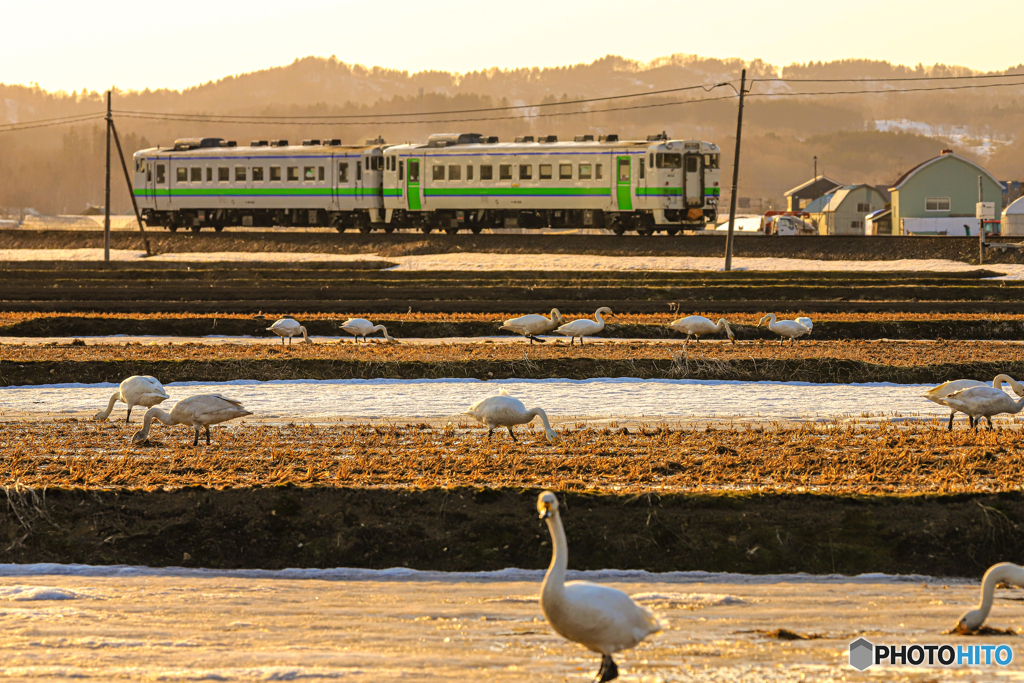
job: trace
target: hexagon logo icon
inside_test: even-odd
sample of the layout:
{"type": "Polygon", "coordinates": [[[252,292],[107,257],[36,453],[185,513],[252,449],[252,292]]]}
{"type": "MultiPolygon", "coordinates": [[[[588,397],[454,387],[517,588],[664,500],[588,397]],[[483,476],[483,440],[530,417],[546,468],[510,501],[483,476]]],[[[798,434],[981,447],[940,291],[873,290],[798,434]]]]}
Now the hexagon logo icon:
{"type": "Polygon", "coordinates": [[[860,671],[864,671],[873,665],[873,644],[862,637],[850,643],[849,648],[849,662],[851,666],[860,671]]]}

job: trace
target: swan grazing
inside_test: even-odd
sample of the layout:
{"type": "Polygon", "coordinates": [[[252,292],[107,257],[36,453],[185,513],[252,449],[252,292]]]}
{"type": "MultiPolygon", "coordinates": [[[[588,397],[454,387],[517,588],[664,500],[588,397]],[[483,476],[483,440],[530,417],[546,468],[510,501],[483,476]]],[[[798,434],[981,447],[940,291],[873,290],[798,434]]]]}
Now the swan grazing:
{"type": "Polygon", "coordinates": [[[546,340],[538,339],[536,335],[548,333],[563,324],[563,319],[558,309],[551,309],[550,318],[537,314],[527,315],[507,320],[499,329],[512,331],[530,339],[531,346],[536,341],[544,344],[546,340]]]}
{"type": "Polygon", "coordinates": [[[719,333],[724,329],[731,342],[735,345],[735,337],[727,321],[723,318],[719,319],[717,324],[704,316],[692,315],[672,322],[669,326],[670,328],[686,334],[686,343],[689,343],[691,335],[699,342],[701,336],[719,333]]]}
{"type": "Polygon", "coordinates": [[[343,323],[340,327],[351,334],[356,338],[362,337],[364,343],[367,336],[378,330],[382,331],[386,340],[390,342],[395,340],[388,334],[385,325],[374,325],[371,321],[360,318],[350,318],[343,323]]]}
{"type": "MultiPolygon", "coordinates": [[[[945,382],[927,391],[923,396],[929,400],[940,405],[948,406],[945,400],[947,396],[971,387],[988,386],[988,383],[967,379],[959,379],[945,382]]],[[[991,386],[1001,390],[1003,383],[1009,383],[1015,393],[1019,396],[1024,396],[1024,386],[1013,378],[1005,374],[1000,374],[993,379],[991,386]]],[[[955,408],[951,412],[948,426],[948,430],[952,430],[954,417],[956,412],[955,408]]]]}
{"type": "Polygon", "coordinates": [[[167,425],[183,424],[193,426],[195,431],[195,438],[192,445],[197,446],[201,429],[205,427],[206,441],[210,445],[210,425],[253,414],[241,406],[240,402],[215,394],[202,394],[183,399],[176,404],[169,413],[159,408],[152,408],[146,413],[143,428],[132,437],[135,442],[145,442],[148,438],[153,418],[167,425]]]}
{"type": "Polygon", "coordinates": [[[283,318],[274,322],[271,327],[265,329],[274,333],[281,337],[282,347],[287,336],[288,344],[290,345],[294,336],[302,335],[305,342],[310,343],[306,328],[297,321],[291,318],[283,318]]]}
{"type": "Polygon", "coordinates": [[[574,343],[575,338],[580,338],[582,347],[584,336],[592,336],[602,331],[605,326],[605,322],[601,314],[612,315],[611,309],[607,307],[601,307],[595,313],[595,320],[585,319],[578,319],[560,326],[554,331],[570,337],[570,346],[574,343]]]}
{"type": "Polygon", "coordinates": [[[1015,414],[1024,409],[1024,398],[1014,401],[1003,389],[990,386],[976,386],[964,389],[946,396],[944,401],[947,406],[956,411],[962,412],[968,415],[970,426],[976,429],[983,416],[987,420],[990,428],[994,428],[990,416],[1004,413],[1015,414]]]}
{"type": "Polygon", "coordinates": [[[989,568],[984,575],[981,588],[981,601],[977,608],[969,611],[961,616],[953,630],[962,634],[972,633],[980,628],[988,616],[990,612],[994,598],[994,591],[997,584],[1003,582],[1020,587],[1024,587],[1024,567],[1009,563],[998,563],[989,568]]]}
{"type": "Polygon", "coordinates": [[[488,426],[488,438],[492,435],[494,428],[506,427],[513,441],[517,441],[512,430],[512,426],[530,423],[535,417],[539,416],[543,424],[548,441],[553,441],[557,439],[557,434],[551,427],[547,416],[544,410],[540,408],[527,409],[521,401],[509,395],[503,388],[498,395],[488,397],[474,404],[462,414],[475,418],[479,422],[488,426]]]}
{"type": "Polygon", "coordinates": [[[634,647],[649,635],[661,631],[662,626],[653,614],[633,601],[626,593],[616,589],[583,581],[565,582],[568,559],[567,541],[560,516],[557,497],[551,491],[544,491],[538,496],[537,508],[541,518],[546,520],[553,543],[553,556],[542,585],[540,604],[547,621],[558,634],[603,656],[596,681],[601,683],[615,679],[618,675],[618,668],[612,657],[614,653],[634,647]]]}
{"type": "Polygon", "coordinates": [[[798,337],[811,334],[811,327],[795,320],[787,320],[777,321],[775,313],[771,313],[763,317],[756,326],[759,327],[767,320],[769,329],[780,336],[780,346],[788,337],[794,344],[798,337]]]}
{"type": "Polygon", "coordinates": [[[121,382],[118,391],[111,395],[106,409],[99,412],[93,417],[98,420],[107,420],[117,400],[127,404],[126,423],[129,422],[132,408],[137,405],[148,407],[154,406],[169,398],[162,385],[157,379],[151,376],[132,376],[121,382]]]}

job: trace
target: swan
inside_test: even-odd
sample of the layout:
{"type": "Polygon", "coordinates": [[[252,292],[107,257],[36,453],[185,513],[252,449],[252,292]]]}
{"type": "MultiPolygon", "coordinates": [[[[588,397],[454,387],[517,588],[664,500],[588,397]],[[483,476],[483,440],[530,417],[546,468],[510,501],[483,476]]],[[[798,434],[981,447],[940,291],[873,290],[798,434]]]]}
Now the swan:
{"type": "Polygon", "coordinates": [[[1009,563],[999,563],[990,567],[984,575],[981,588],[981,602],[976,609],[967,612],[961,616],[953,630],[958,633],[965,634],[977,631],[982,625],[990,613],[994,597],[994,591],[997,584],[1003,582],[1020,587],[1024,587],[1024,567],[1009,563]]]}
{"type": "Polygon", "coordinates": [[[583,345],[583,336],[593,336],[605,328],[605,320],[601,317],[602,313],[609,315],[613,314],[609,307],[601,307],[595,313],[595,320],[585,319],[579,319],[562,325],[553,331],[570,337],[570,344],[572,345],[577,337],[581,339],[581,345],[583,345]]]}
{"type": "Polygon", "coordinates": [[[787,320],[777,321],[775,313],[764,315],[756,327],[760,327],[768,319],[768,328],[773,332],[780,335],[780,346],[788,337],[794,343],[798,337],[805,335],[809,335],[811,331],[811,327],[795,320],[787,320]]]}
{"type": "Polygon", "coordinates": [[[197,446],[201,427],[205,429],[207,444],[210,445],[210,425],[253,414],[243,408],[239,402],[217,394],[203,394],[189,397],[178,402],[169,413],[159,408],[150,408],[145,415],[143,428],[133,435],[134,442],[145,442],[148,438],[153,418],[167,425],[184,424],[193,426],[195,430],[195,438],[192,445],[197,446]]]}
{"type": "Polygon", "coordinates": [[[551,491],[544,491],[538,496],[537,507],[541,519],[546,520],[553,543],[553,556],[542,585],[540,604],[546,619],[556,633],[603,656],[596,681],[601,683],[615,679],[618,675],[618,668],[612,657],[614,653],[634,647],[647,636],[662,631],[662,626],[653,614],[633,601],[626,593],[616,589],[583,581],[564,582],[568,561],[567,541],[560,516],[557,497],[551,491]]]}
{"type": "Polygon", "coordinates": [[[700,336],[719,333],[724,329],[731,342],[735,345],[735,337],[727,321],[723,318],[719,319],[717,324],[703,316],[693,315],[674,321],[668,325],[670,328],[687,334],[686,343],[689,343],[690,337],[694,336],[699,343],[700,336]]]}
{"type": "Polygon", "coordinates": [[[98,420],[105,420],[110,414],[115,404],[119,400],[127,405],[126,423],[129,422],[132,408],[137,405],[148,407],[154,406],[169,398],[162,385],[157,379],[151,376],[131,376],[120,383],[119,390],[110,396],[107,408],[95,414],[94,418],[98,420]]]}
{"type": "Polygon", "coordinates": [[[563,318],[557,309],[551,309],[550,318],[537,314],[533,314],[507,320],[498,330],[509,330],[530,339],[531,346],[536,341],[545,344],[545,340],[540,339],[535,336],[549,332],[563,324],[563,318]]]}
{"type": "Polygon", "coordinates": [[[306,343],[310,343],[306,328],[297,321],[291,318],[283,318],[276,321],[266,330],[275,333],[281,337],[282,347],[287,336],[289,346],[294,336],[301,334],[306,343]]]}
{"type": "MultiPolygon", "coordinates": [[[[945,400],[947,396],[967,388],[979,386],[989,386],[985,383],[976,380],[964,379],[945,382],[927,391],[923,396],[929,400],[940,405],[948,406],[945,400]]],[[[1014,392],[1019,396],[1024,396],[1024,386],[1013,378],[1005,374],[999,374],[993,380],[990,386],[1001,389],[1004,382],[1010,384],[1014,392]]],[[[951,410],[948,428],[951,432],[956,410],[951,410]]]]}
{"type": "Polygon", "coordinates": [[[513,441],[517,441],[512,430],[513,425],[527,424],[532,421],[535,417],[539,416],[544,426],[546,436],[549,442],[557,439],[557,434],[551,427],[547,416],[544,410],[540,408],[526,409],[525,405],[518,399],[511,396],[503,388],[498,395],[488,397],[474,404],[462,414],[472,417],[479,422],[488,426],[488,438],[495,428],[506,427],[513,441]]]}
{"type": "Polygon", "coordinates": [[[1024,408],[1024,398],[1014,401],[1003,389],[990,386],[974,386],[953,393],[945,397],[944,401],[947,406],[956,411],[962,412],[968,415],[970,426],[976,429],[982,417],[986,418],[990,428],[994,428],[990,416],[1004,413],[1017,414],[1024,408]]]}
{"type": "Polygon", "coordinates": [[[388,333],[384,325],[375,325],[368,320],[360,318],[350,318],[343,323],[340,327],[354,336],[355,338],[362,337],[365,343],[367,336],[378,330],[382,331],[387,341],[395,341],[388,333]]]}
{"type": "Polygon", "coordinates": [[[813,324],[812,320],[808,317],[799,317],[794,320],[808,328],[808,337],[813,328],[813,324]]]}

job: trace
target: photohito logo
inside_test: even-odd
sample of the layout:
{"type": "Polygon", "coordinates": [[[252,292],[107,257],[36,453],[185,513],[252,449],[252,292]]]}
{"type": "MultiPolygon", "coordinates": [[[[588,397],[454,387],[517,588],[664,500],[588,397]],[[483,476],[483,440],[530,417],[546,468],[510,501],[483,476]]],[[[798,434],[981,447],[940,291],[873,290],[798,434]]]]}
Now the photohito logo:
{"type": "Polygon", "coordinates": [[[1013,649],[1008,645],[939,645],[933,644],[915,645],[876,645],[862,637],[849,644],[849,663],[855,669],[863,671],[874,665],[927,666],[1006,666],[1013,662],[1013,649]]]}

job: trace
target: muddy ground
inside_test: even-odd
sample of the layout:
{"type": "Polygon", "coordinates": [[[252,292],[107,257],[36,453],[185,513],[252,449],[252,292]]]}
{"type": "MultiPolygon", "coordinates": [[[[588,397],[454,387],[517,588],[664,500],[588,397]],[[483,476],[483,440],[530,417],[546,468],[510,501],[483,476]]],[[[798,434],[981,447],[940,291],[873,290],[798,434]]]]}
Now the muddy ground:
{"type": "MultiPolygon", "coordinates": [[[[7,489],[7,505],[0,515],[0,537],[6,561],[225,568],[348,567],[384,568],[397,566],[448,571],[494,570],[508,567],[545,568],[550,558],[548,535],[534,512],[537,490],[483,489],[413,490],[281,487],[152,491],[57,489],[45,490],[7,489]]],[[[572,566],[577,569],[619,568],[658,571],[696,570],[759,573],[807,572],[813,574],[882,572],[975,577],[995,562],[1024,555],[1024,498],[1021,494],[891,497],[839,497],[816,495],[655,494],[622,496],[609,493],[567,493],[562,496],[565,527],[573,541],[572,566]]]]}

